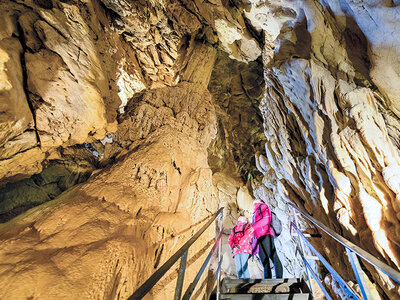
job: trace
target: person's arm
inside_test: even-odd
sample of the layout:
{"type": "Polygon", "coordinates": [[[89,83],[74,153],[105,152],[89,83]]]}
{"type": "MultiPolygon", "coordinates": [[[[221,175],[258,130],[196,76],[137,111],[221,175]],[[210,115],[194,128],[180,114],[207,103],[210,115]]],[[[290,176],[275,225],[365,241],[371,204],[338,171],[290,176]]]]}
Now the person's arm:
{"type": "Polygon", "coordinates": [[[246,235],[251,235],[254,231],[254,230],[251,224],[247,224],[249,225],[246,225],[245,232],[246,235]]]}

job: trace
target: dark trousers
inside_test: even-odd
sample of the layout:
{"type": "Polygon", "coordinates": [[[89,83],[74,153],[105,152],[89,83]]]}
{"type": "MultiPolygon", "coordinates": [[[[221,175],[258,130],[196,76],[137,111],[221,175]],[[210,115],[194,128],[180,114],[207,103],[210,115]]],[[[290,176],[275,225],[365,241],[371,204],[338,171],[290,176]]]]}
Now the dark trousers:
{"type": "Polygon", "coordinates": [[[272,275],[270,265],[270,258],[273,263],[275,268],[276,278],[283,278],[283,268],[279,258],[277,254],[274,242],[274,237],[271,235],[266,235],[258,238],[259,248],[259,254],[262,263],[264,267],[264,279],[272,278],[272,275]]]}

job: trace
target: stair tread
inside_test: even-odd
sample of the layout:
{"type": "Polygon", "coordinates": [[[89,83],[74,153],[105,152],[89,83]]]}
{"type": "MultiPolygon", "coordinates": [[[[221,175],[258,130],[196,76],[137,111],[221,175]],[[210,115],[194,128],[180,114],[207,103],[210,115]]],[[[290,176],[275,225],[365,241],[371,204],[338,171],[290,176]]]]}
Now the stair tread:
{"type": "Polygon", "coordinates": [[[226,300],[230,299],[241,300],[255,300],[253,299],[262,300],[283,300],[287,299],[294,300],[307,300],[312,299],[309,293],[299,294],[301,293],[286,293],[282,294],[220,294],[220,299],[224,299],[226,300]]]}
{"type": "Polygon", "coordinates": [[[222,293],[229,294],[245,293],[272,294],[297,293],[308,292],[308,288],[303,287],[305,284],[303,280],[296,278],[288,278],[284,279],[224,279],[222,283],[222,293]]]}
{"type": "Polygon", "coordinates": [[[236,282],[251,282],[249,283],[258,282],[262,282],[274,284],[283,282],[290,283],[300,282],[303,280],[300,278],[292,278],[268,279],[243,279],[229,278],[225,278],[224,277],[223,282],[231,283],[236,282]]]}

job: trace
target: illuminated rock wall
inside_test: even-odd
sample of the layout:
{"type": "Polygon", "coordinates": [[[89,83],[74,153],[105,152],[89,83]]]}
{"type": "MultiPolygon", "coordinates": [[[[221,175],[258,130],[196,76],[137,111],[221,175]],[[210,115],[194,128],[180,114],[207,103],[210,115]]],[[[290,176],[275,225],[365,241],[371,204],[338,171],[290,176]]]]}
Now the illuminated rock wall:
{"type": "MultiPolygon", "coordinates": [[[[400,267],[400,154],[399,91],[400,73],[400,14],[398,1],[240,1],[172,1],[72,1],[12,0],[0,2],[0,182],[3,187],[1,214],[12,216],[35,203],[56,199],[23,214],[0,226],[0,259],[2,263],[0,298],[55,298],[74,295],[85,298],[125,298],[183,243],[195,229],[191,227],[216,210],[218,204],[228,204],[226,226],[231,226],[239,211],[250,213],[252,196],[259,197],[270,203],[284,222],[286,231],[277,241],[278,252],[287,254],[283,260],[289,275],[298,276],[300,272],[288,227],[290,219],[285,201],[295,202],[328,226],[396,268],[400,267]],[[33,181],[43,193],[41,200],[24,203],[15,193],[15,202],[6,194],[33,181]],[[47,176],[55,165],[78,171],[77,179],[63,185],[64,171],[57,171],[53,182],[47,176]],[[91,173],[96,167],[88,182],[58,195],[91,173]],[[227,54],[219,55],[212,75],[217,48],[227,54]],[[47,167],[46,171],[27,180],[47,167]]],[[[347,280],[355,281],[343,250],[324,236],[316,245],[347,280]]],[[[366,265],[368,274],[377,291],[393,299],[400,293],[385,277],[366,265]]],[[[214,234],[212,228],[194,250],[188,279],[192,275],[214,234]]],[[[162,299],[171,295],[174,279],[173,270],[162,283],[169,287],[154,289],[153,296],[162,299]]]]}
{"type": "MultiPolygon", "coordinates": [[[[278,201],[292,201],[303,207],[316,218],[366,250],[380,258],[396,268],[400,265],[399,165],[400,161],[398,138],[400,131],[395,104],[399,94],[395,87],[389,91],[386,87],[398,84],[400,41],[398,27],[399,7],[395,5],[381,6],[372,1],[361,4],[329,1],[324,4],[309,0],[300,8],[294,8],[297,17],[284,24],[276,40],[274,53],[264,55],[268,65],[265,71],[266,95],[260,106],[264,119],[265,134],[268,140],[262,155],[257,155],[258,167],[264,174],[263,185],[278,201]],[[389,42],[390,47],[381,47],[389,42]]],[[[315,241],[316,246],[324,253],[347,280],[352,280],[352,272],[342,248],[325,237],[323,243],[315,241]]],[[[378,290],[384,289],[392,298],[398,296],[400,290],[366,263],[378,290]]]]}
{"type": "MultiPolygon", "coordinates": [[[[1,283],[0,297],[7,299],[23,299],[31,297],[35,299],[65,298],[82,299],[104,298],[125,299],[203,225],[207,217],[217,209],[217,203],[212,182],[212,173],[207,164],[207,147],[216,132],[216,121],[212,98],[205,86],[198,83],[182,82],[173,88],[167,87],[145,93],[127,106],[127,113],[119,126],[120,133],[127,128],[134,143],[119,156],[116,163],[92,176],[85,184],[78,185],[64,193],[55,200],[38,207],[0,226],[1,283]]],[[[215,236],[215,227],[211,226],[194,245],[190,250],[185,285],[185,289],[199,269],[215,236]]],[[[155,299],[166,299],[172,295],[176,282],[176,265],[149,294],[155,299]]]]}

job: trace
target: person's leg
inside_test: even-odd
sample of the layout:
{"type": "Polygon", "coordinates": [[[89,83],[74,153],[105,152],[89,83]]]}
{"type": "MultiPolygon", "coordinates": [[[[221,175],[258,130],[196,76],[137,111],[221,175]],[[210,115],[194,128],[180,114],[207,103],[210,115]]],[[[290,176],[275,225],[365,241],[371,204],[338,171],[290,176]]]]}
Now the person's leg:
{"type": "Polygon", "coordinates": [[[276,278],[282,278],[283,276],[283,268],[280,260],[276,250],[274,241],[274,237],[271,236],[271,259],[273,262],[275,270],[276,276],[276,278]]]}
{"type": "Polygon", "coordinates": [[[240,252],[238,255],[237,253],[234,257],[236,268],[237,274],[237,278],[240,279],[242,275],[242,268],[240,256],[240,252]]]}
{"type": "Polygon", "coordinates": [[[272,276],[270,266],[269,258],[268,254],[267,249],[269,242],[267,241],[267,237],[269,236],[263,236],[258,239],[259,245],[259,255],[264,268],[264,279],[268,279],[273,277],[272,276]]]}
{"type": "Polygon", "coordinates": [[[250,255],[247,253],[240,253],[241,257],[242,273],[242,278],[247,279],[251,278],[250,277],[250,275],[248,267],[248,260],[250,255]]]}

